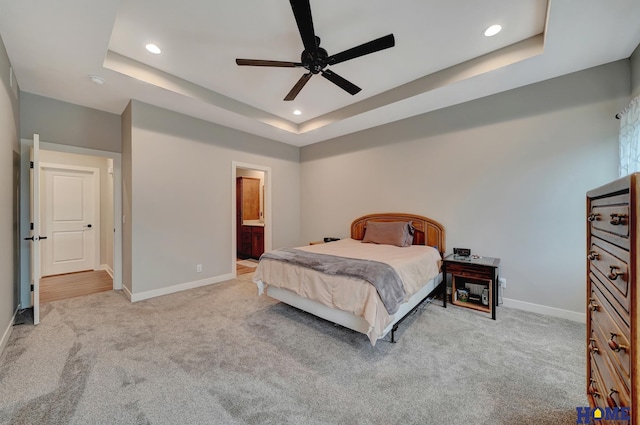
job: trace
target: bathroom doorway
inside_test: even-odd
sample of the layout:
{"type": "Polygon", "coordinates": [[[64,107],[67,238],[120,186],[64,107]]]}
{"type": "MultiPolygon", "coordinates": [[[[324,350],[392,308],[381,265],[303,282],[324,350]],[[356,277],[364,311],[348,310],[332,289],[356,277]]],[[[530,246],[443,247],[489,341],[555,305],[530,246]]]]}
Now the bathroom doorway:
{"type": "Polygon", "coordinates": [[[270,249],[271,222],[270,205],[269,197],[270,193],[269,179],[270,169],[262,166],[239,163],[234,163],[233,170],[233,213],[234,221],[233,225],[235,242],[233,256],[235,260],[234,271],[236,275],[246,274],[253,272],[262,253],[270,249]]]}

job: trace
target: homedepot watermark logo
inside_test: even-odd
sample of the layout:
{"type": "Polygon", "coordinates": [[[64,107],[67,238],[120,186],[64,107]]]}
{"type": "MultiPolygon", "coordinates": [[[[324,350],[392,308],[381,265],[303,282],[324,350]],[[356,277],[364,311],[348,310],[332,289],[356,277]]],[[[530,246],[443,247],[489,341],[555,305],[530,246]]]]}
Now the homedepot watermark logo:
{"type": "Polygon", "coordinates": [[[586,407],[577,407],[576,409],[577,415],[576,424],[596,424],[602,421],[630,421],[630,407],[601,408],[599,407],[594,408],[586,407]]]}

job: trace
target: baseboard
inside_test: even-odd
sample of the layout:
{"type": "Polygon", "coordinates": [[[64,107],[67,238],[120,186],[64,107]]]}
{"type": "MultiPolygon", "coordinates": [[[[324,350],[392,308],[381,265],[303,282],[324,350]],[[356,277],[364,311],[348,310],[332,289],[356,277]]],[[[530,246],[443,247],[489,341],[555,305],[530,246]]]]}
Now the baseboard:
{"type": "Polygon", "coordinates": [[[114,273],[112,269],[109,265],[105,264],[102,264],[95,269],[97,270],[103,270],[107,272],[113,280],[114,276],[114,273]]]}
{"type": "Polygon", "coordinates": [[[19,310],[20,306],[18,306],[18,307],[14,313],[14,314],[9,323],[7,328],[4,332],[1,339],[0,340],[0,356],[1,356],[7,344],[11,334],[15,320],[19,310]]]}
{"type": "Polygon", "coordinates": [[[122,290],[127,298],[130,300],[128,301],[132,301],[132,294],[129,289],[124,285],[122,285],[122,290]]]}
{"type": "Polygon", "coordinates": [[[586,313],[582,313],[536,304],[521,301],[507,298],[503,298],[503,306],[513,308],[536,313],[570,320],[575,322],[586,323],[586,313]]]}
{"type": "Polygon", "coordinates": [[[225,281],[233,279],[233,273],[223,275],[191,282],[183,283],[167,287],[154,290],[137,293],[132,293],[130,298],[132,302],[139,301],[178,292],[225,281]]]}

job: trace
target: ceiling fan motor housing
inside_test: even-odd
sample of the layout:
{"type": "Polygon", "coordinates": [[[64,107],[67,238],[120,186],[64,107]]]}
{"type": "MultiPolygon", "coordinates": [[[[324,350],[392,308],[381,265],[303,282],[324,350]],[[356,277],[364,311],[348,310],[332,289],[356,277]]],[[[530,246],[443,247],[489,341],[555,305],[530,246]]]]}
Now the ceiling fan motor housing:
{"type": "Polygon", "coordinates": [[[301,61],[304,68],[308,70],[313,74],[317,74],[323,70],[327,66],[328,60],[328,54],[326,50],[322,48],[318,47],[317,50],[317,55],[315,55],[311,52],[304,50],[301,55],[301,61]]]}

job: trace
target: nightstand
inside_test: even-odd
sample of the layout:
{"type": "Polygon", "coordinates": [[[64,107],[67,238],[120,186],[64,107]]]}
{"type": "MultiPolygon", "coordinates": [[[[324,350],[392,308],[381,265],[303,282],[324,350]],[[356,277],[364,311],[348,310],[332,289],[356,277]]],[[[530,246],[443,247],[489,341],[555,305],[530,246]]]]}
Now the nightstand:
{"type": "MultiPolygon", "coordinates": [[[[443,277],[446,281],[447,274],[451,274],[452,278],[451,303],[455,305],[473,309],[491,314],[492,319],[496,320],[496,308],[498,304],[498,280],[500,259],[488,257],[460,257],[452,254],[444,258],[442,266],[443,277]],[[483,294],[486,295],[486,305],[483,301],[483,294]]],[[[446,309],[446,295],[444,305],[446,309]]]]}

